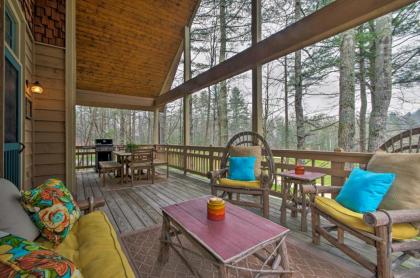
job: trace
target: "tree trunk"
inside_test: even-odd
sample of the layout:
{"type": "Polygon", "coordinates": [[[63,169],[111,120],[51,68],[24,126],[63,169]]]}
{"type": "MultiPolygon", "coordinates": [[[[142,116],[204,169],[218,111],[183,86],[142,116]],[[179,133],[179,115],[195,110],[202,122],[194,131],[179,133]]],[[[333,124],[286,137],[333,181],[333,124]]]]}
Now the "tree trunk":
{"type": "Polygon", "coordinates": [[[130,112],[126,113],[126,114],[128,122],[128,129],[127,142],[131,143],[135,143],[132,140],[132,130],[133,132],[132,125],[132,117],[131,112],[130,112]]]}
{"type": "MultiPolygon", "coordinates": [[[[214,93],[213,97],[214,101],[213,110],[213,115],[212,132],[212,145],[214,145],[216,144],[216,136],[217,134],[216,129],[216,125],[218,118],[218,103],[217,90],[217,86],[215,86],[214,89],[214,93]]],[[[220,137],[218,136],[217,136],[218,139],[220,137]]]]}
{"type": "Polygon", "coordinates": [[[211,141],[208,136],[209,136],[210,126],[211,108],[211,87],[208,87],[207,99],[206,108],[206,116],[205,131],[205,135],[204,140],[206,140],[206,143],[210,143],[211,141]]]}
{"type": "Polygon", "coordinates": [[[117,121],[117,115],[115,111],[112,112],[113,126],[113,130],[115,134],[114,136],[115,138],[114,137],[115,141],[114,144],[120,144],[119,139],[119,135],[117,131],[118,130],[117,121]]]}
{"type": "Polygon", "coordinates": [[[366,77],[365,52],[361,46],[359,49],[360,56],[359,61],[359,66],[360,70],[359,74],[360,90],[360,99],[361,103],[359,115],[359,148],[360,152],[366,152],[366,118],[367,106],[366,77]]]}
{"type": "Polygon", "coordinates": [[[166,105],[163,109],[163,113],[161,113],[160,124],[160,144],[166,144],[167,140],[166,139],[166,132],[167,126],[166,128],[167,122],[167,109],[166,105]]]}
{"type": "Polygon", "coordinates": [[[263,120],[263,137],[266,138],[267,138],[268,132],[268,127],[269,109],[269,97],[270,75],[270,71],[271,71],[269,63],[267,63],[266,66],[266,82],[264,87],[265,91],[264,107],[263,120]]]}
{"type": "Polygon", "coordinates": [[[353,28],[341,34],[342,38],[340,49],[340,73],[339,86],[340,90],[339,95],[339,116],[338,139],[338,146],[346,151],[351,151],[354,145],[355,127],[355,77],[354,73],[355,51],[355,33],[353,28]]]}
{"type": "Polygon", "coordinates": [[[370,116],[369,127],[369,138],[368,151],[375,151],[384,140],[384,135],[386,128],[386,124],[392,92],[392,68],[391,64],[392,44],[392,19],[391,15],[386,15],[377,19],[375,24],[376,42],[375,69],[374,90],[371,94],[372,111],[370,116]]]}
{"type": "Polygon", "coordinates": [[[122,110],[120,110],[120,123],[119,127],[120,131],[120,143],[125,146],[126,140],[125,125],[126,127],[124,111],[122,110]]]}
{"type": "Polygon", "coordinates": [[[136,112],[134,111],[132,111],[131,116],[131,123],[132,127],[131,134],[131,141],[134,143],[136,143],[136,138],[135,140],[136,134],[136,112]]]}
{"type": "MultiPolygon", "coordinates": [[[[294,68],[295,78],[294,82],[295,96],[295,112],[296,118],[297,140],[297,149],[303,149],[305,142],[305,129],[304,125],[303,104],[303,99],[302,76],[302,72],[301,51],[299,50],[295,52],[294,68]]],[[[301,4],[300,0],[294,0],[294,18],[296,23],[301,17],[301,4]]]]}
{"type": "Polygon", "coordinates": [[[147,144],[151,144],[153,140],[153,119],[151,115],[151,112],[145,112],[147,113],[148,121],[148,130],[147,128],[148,133],[148,137],[147,144]]]}
{"type": "Polygon", "coordinates": [[[284,104],[285,108],[284,115],[284,140],[285,148],[288,149],[289,147],[289,116],[288,89],[288,60],[286,55],[284,58],[284,104]]]}
{"type": "Polygon", "coordinates": [[[189,108],[189,115],[190,127],[188,133],[189,131],[190,143],[192,145],[194,145],[194,139],[193,132],[194,128],[193,113],[193,96],[192,94],[189,98],[189,104],[188,102],[189,108]]]}
{"type": "MultiPolygon", "coordinates": [[[[228,137],[228,131],[227,102],[227,84],[225,80],[220,83],[220,88],[218,98],[218,118],[219,136],[218,145],[221,146],[227,143],[228,137]]],[[[226,44],[227,40],[226,33],[226,0],[220,0],[220,12],[219,16],[220,24],[220,42],[219,63],[222,63],[226,58],[226,44]]]]}

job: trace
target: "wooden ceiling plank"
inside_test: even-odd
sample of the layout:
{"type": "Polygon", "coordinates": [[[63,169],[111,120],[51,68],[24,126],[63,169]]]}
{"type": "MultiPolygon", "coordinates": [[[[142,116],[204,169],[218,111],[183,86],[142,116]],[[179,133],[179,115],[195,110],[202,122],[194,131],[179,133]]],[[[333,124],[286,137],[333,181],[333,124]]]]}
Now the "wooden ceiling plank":
{"type": "Polygon", "coordinates": [[[337,0],[330,4],[282,30],[230,58],[184,83],[179,86],[156,98],[155,105],[160,106],[198,91],[209,86],[249,70],[257,64],[263,64],[308,46],[377,17],[398,9],[411,3],[415,2],[415,0],[337,0]]]}
{"type": "MultiPolygon", "coordinates": [[[[160,91],[159,95],[163,94],[169,90],[174,79],[184,48],[184,40],[182,40],[178,48],[178,50],[173,60],[164,82],[160,91]]],[[[188,26],[191,27],[194,19],[199,8],[202,0],[198,0],[193,13],[188,23],[188,26]]]]}
{"type": "Polygon", "coordinates": [[[186,23],[189,23],[197,0],[159,0],[153,1],[135,0],[131,1],[91,0],[82,0],[77,2],[77,88],[113,94],[136,96],[144,96],[153,97],[158,96],[161,90],[174,59],[178,52],[179,45],[183,38],[183,29],[186,23]]]}

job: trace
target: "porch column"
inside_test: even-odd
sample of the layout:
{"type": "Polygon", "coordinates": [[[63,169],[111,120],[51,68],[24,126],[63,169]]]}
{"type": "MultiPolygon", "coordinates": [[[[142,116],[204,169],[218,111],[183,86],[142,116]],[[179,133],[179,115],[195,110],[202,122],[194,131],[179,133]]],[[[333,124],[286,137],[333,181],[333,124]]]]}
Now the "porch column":
{"type": "MultiPolygon", "coordinates": [[[[190,145],[191,121],[191,116],[192,96],[188,95],[183,97],[183,145],[190,145]]],[[[190,41],[190,27],[185,25],[184,38],[184,82],[185,82],[191,79],[191,64],[190,41]]]]}
{"type": "MultiPolygon", "coordinates": [[[[262,126],[262,116],[263,112],[262,103],[262,66],[259,64],[252,69],[252,131],[256,132],[262,135],[263,131],[262,126]]],[[[261,39],[261,0],[252,0],[252,45],[257,44],[261,39]]]]}
{"type": "Polygon", "coordinates": [[[160,113],[159,108],[155,108],[154,113],[153,131],[153,144],[155,145],[160,144],[159,131],[159,119],[160,113]]]}
{"type": "MultiPolygon", "coordinates": [[[[4,171],[4,160],[3,162],[4,156],[4,111],[5,107],[4,102],[4,86],[3,82],[4,70],[4,58],[0,59],[0,74],[1,78],[0,83],[0,177],[4,177],[3,169],[4,171]]],[[[0,22],[3,23],[4,21],[4,12],[5,2],[1,0],[0,5],[0,22]]],[[[4,57],[4,39],[1,39],[0,44],[0,57],[4,57]]],[[[4,28],[0,28],[0,38],[4,38],[4,28]]]]}
{"type": "Polygon", "coordinates": [[[75,123],[76,88],[76,12],[76,0],[69,0],[66,4],[66,34],[65,63],[65,125],[66,137],[65,142],[66,146],[66,150],[65,154],[66,158],[66,170],[65,174],[67,187],[73,192],[76,192],[75,175],[76,175],[75,168],[75,132],[76,128],[75,123]]]}

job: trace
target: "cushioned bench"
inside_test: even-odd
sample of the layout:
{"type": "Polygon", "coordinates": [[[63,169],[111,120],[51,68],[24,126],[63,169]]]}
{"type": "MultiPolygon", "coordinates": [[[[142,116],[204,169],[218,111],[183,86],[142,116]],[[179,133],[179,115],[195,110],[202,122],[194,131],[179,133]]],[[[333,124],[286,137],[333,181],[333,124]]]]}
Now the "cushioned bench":
{"type": "Polygon", "coordinates": [[[78,201],[79,207],[84,213],[75,224],[72,228],[69,234],[62,243],[55,247],[52,243],[39,236],[39,231],[33,223],[28,215],[24,210],[20,203],[21,194],[15,185],[7,180],[0,178],[0,187],[2,191],[0,195],[0,230],[38,243],[45,247],[52,249],[61,255],[72,261],[81,272],[84,278],[109,277],[119,277],[132,278],[136,277],[124,252],[124,247],[119,243],[119,238],[104,212],[94,210],[105,205],[104,199],[100,198],[95,199],[91,197],[88,200],[78,201]]]}
{"type": "Polygon", "coordinates": [[[81,217],[64,241],[58,247],[54,248],[50,242],[41,239],[36,241],[45,247],[53,249],[58,253],[71,260],[78,268],[81,272],[84,278],[89,277],[135,277],[133,272],[120,244],[118,237],[104,212],[100,211],[95,211],[81,217]]]}

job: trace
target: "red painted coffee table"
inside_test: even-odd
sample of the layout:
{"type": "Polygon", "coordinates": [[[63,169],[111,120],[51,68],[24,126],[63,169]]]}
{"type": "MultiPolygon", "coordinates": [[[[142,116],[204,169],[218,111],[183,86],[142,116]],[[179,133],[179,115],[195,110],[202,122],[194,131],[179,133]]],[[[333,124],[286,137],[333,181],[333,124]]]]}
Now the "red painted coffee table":
{"type": "Polygon", "coordinates": [[[173,249],[182,259],[195,276],[201,277],[197,270],[190,263],[186,256],[186,252],[191,252],[205,258],[218,267],[220,277],[227,277],[227,268],[252,272],[258,276],[264,274],[277,274],[285,277],[291,273],[289,265],[285,240],[288,229],[237,206],[226,202],[226,218],[221,221],[212,221],[207,219],[207,201],[211,196],[207,196],[162,208],[163,218],[159,262],[165,264],[169,257],[169,248],[173,249]],[[250,269],[237,266],[239,262],[252,255],[263,261],[261,267],[257,269],[250,269]],[[183,245],[179,236],[181,234],[201,251],[199,252],[188,249],[183,245]],[[275,246],[271,249],[267,249],[268,245],[275,246]]]}

